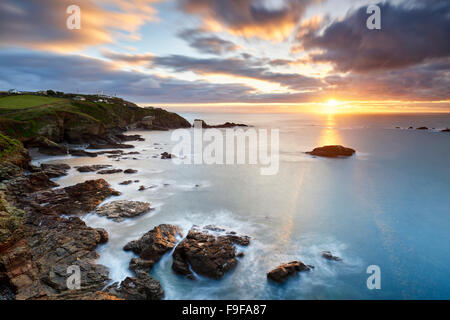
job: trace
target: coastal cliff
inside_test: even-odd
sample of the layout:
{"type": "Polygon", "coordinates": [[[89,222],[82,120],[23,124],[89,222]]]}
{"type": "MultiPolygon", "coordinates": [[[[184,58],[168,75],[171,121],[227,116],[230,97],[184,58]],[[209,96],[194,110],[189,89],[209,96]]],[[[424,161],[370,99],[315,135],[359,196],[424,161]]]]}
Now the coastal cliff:
{"type": "MultiPolygon", "coordinates": [[[[105,145],[129,139],[121,133],[130,128],[139,128],[146,117],[151,117],[152,127],[147,129],[162,130],[191,127],[190,123],[178,115],[161,109],[141,108],[134,104],[118,98],[103,99],[100,103],[95,97],[84,96],[80,102],[68,95],[62,98],[17,95],[0,98],[0,299],[119,299],[123,297],[101,291],[109,282],[108,269],[95,261],[98,257],[96,250],[97,246],[108,241],[107,231],[89,227],[77,216],[91,211],[106,198],[119,195],[104,179],[88,181],[61,189],[51,178],[65,175],[70,166],[64,165],[43,165],[36,167],[30,164],[31,158],[26,147],[38,147],[48,150],[67,152],[62,143],[80,143],[105,145]],[[68,266],[78,265],[82,273],[81,289],[74,291],[69,290],[66,284],[68,266]],[[66,212],[70,217],[61,216],[61,212],[66,212]]],[[[159,285],[155,279],[140,282],[145,287],[159,285]]],[[[162,293],[158,292],[151,298],[161,298],[162,293]]]]}

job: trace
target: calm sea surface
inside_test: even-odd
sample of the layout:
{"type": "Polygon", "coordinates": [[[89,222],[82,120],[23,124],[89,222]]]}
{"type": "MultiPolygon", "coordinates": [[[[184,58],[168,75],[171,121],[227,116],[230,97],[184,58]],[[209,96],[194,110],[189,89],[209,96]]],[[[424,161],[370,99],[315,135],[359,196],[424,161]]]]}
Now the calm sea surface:
{"type": "MultiPolygon", "coordinates": [[[[56,180],[62,187],[91,179],[104,178],[123,195],[106,201],[122,199],[151,202],[155,210],[142,217],[118,223],[90,214],[83,218],[89,226],[106,228],[110,236],[109,243],[99,248],[100,262],[110,268],[112,281],[119,281],[132,274],[127,266],[133,254],[121,250],[127,242],[138,238],[158,224],[167,223],[180,226],[186,233],[192,225],[214,224],[251,236],[252,240],[238,266],[221,280],[200,279],[193,281],[174,274],[171,269],[171,255],[166,255],[150,273],[161,282],[169,299],[450,299],[450,134],[437,131],[450,125],[450,115],[379,115],[365,116],[281,114],[248,114],[182,113],[190,122],[199,117],[211,125],[230,121],[244,123],[260,128],[280,129],[280,167],[277,176],[261,176],[259,165],[175,165],[171,161],[152,158],[164,151],[170,152],[177,142],[171,140],[171,132],[137,132],[146,138],[146,142],[133,142],[140,154],[118,162],[102,156],[94,159],[65,157],[50,159],[56,163],[67,163],[73,166],[84,164],[111,164],[121,169],[134,168],[140,172],[132,177],[121,174],[106,176],[79,173],[73,168],[70,175],[56,180]],[[293,278],[282,285],[268,283],[265,273],[281,263],[298,260],[315,266],[314,271],[293,278]],[[304,154],[315,146],[340,144],[357,149],[357,155],[349,159],[326,159],[314,158],[304,154]],[[378,265],[381,269],[381,290],[369,290],[366,285],[368,265],[378,265]],[[328,262],[321,257],[322,250],[328,250],[342,258],[343,262],[328,262]],[[437,128],[429,131],[406,130],[409,126],[437,128]],[[122,187],[118,183],[138,178],[141,182],[122,187]],[[154,186],[143,192],[138,191],[139,185],[154,186]]],[[[36,157],[36,162],[49,162],[50,158],[36,157]]]]}

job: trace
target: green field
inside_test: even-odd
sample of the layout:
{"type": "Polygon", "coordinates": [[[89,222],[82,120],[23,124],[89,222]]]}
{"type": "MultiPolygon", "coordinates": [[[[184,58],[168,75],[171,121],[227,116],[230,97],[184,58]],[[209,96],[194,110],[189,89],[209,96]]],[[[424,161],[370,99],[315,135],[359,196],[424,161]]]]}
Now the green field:
{"type": "Polygon", "coordinates": [[[30,108],[37,107],[43,105],[58,103],[67,101],[65,100],[67,99],[59,98],[45,97],[41,96],[29,95],[19,95],[15,96],[9,96],[0,98],[0,110],[4,112],[7,111],[11,111],[30,108]]]}

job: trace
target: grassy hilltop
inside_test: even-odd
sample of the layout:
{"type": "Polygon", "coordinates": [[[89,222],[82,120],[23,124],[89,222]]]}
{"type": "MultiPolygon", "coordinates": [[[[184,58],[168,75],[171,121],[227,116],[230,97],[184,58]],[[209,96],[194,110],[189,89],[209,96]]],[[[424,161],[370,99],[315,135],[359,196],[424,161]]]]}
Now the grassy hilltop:
{"type": "Polygon", "coordinates": [[[36,95],[11,95],[0,98],[0,133],[21,140],[38,136],[42,136],[55,142],[85,140],[89,139],[89,136],[101,136],[113,129],[123,129],[140,121],[147,116],[154,116],[155,120],[153,122],[155,129],[169,129],[191,126],[188,122],[177,114],[154,108],[142,108],[132,103],[119,98],[100,98],[96,96],[83,95],[83,101],[77,100],[74,95],[67,94],[60,97],[52,97],[36,95]]]}

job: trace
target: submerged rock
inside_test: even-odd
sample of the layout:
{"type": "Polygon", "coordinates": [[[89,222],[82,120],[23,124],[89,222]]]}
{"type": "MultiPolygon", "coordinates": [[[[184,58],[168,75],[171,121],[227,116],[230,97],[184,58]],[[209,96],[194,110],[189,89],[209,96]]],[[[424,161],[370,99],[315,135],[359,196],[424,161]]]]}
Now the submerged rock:
{"type": "Polygon", "coordinates": [[[95,210],[96,213],[101,216],[105,216],[109,219],[111,219],[117,222],[121,222],[126,218],[130,218],[139,216],[149,212],[151,210],[150,203],[146,202],[134,201],[121,200],[108,203],[100,207],[95,210]]]}
{"type": "Polygon", "coordinates": [[[161,159],[172,159],[173,155],[166,152],[165,152],[161,154],[161,159]]]}
{"type": "Polygon", "coordinates": [[[308,154],[321,157],[335,158],[340,157],[349,157],[354,155],[356,151],[353,149],[345,147],[339,145],[336,145],[332,146],[327,146],[316,148],[313,151],[309,152],[305,152],[308,154]]]}
{"type": "Polygon", "coordinates": [[[194,276],[191,269],[200,275],[216,279],[220,278],[237,264],[235,244],[246,246],[249,244],[249,237],[245,236],[241,236],[232,233],[228,233],[223,229],[212,226],[208,226],[201,229],[195,226],[189,231],[186,238],[179,243],[174,251],[172,269],[177,273],[188,276],[191,280],[194,276]]]}
{"type": "Polygon", "coordinates": [[[104,175],[108,174],[112,174],[121,173],[124,171],[121,169],[104,169],[106,170],[101,170],[96,173],[99,174],[104,175]]]}
{"type": "Polygon", "coordinates": [[[441,132],[450,132],[450,128],[446,128],[446,129],[441,130],[441,132]]]}
{"type": "Polygon", "coordinates": [[[85,166],[78,166],[74,168],[76,168],[78,172],[83,173],[92,172],[96,172],[96,171],[112,167],[111,165],[87,165],[85,166]]]}
{"type": "Polygon", "coordinates": [[[231,122],[227,122],[223,124],[217,125],[209,125],[203,120],[196,119],[195,121],[194,119],[194,126],[197,124],[201,124],[202,128],[206,129],[211,128],[219,128],[217,129],[225,128],[244,127],[248,127],[248,125],[244,124],[235,123],[231,122]]]}
{"type": "Polygon", "coordinates": [[[429,128],[424,126],[423,127],[419,127],[415,130],[429,130],[429,128]]]}
{"type": "Polygon", "coordinates": [[[126,174],[134,174],[138,172],[137,170],[133,169],[127,169],[123,172],[126,174]]]}
{"type": "Polygon", "coordinates": [[[333,261],[341,261],[343,260],[339,257],[332,255],[333,254],[329,251],[323,251],[322,253],[322,257],[328,260],[333,261]]]}
{"type": "Polygon", "coordinates": [[[96,149],[100,150],[105,149],[131,149],[135,147],[132,145],[116,143],[108,143],[106,144],[90,144],[88,147],[88,149],[96,149]]]}
{"type": "Polygon", "coordinates": [[[285,282],[289,277],[297,275],[299,272],[310,271],[312,266],[308,266],[303,263],[299,261],[294,261],[281,265],[267,273],[267,278],[271,280],[276,282],[281,283],[285,282]]]}
{"type": "Polygon", "coordinates": [[[129,185],[133,183],[133,181],[131,180],[126,180],[128,181],[124,181],[120,183],[118,184],[120,185],[129,185]]]}

